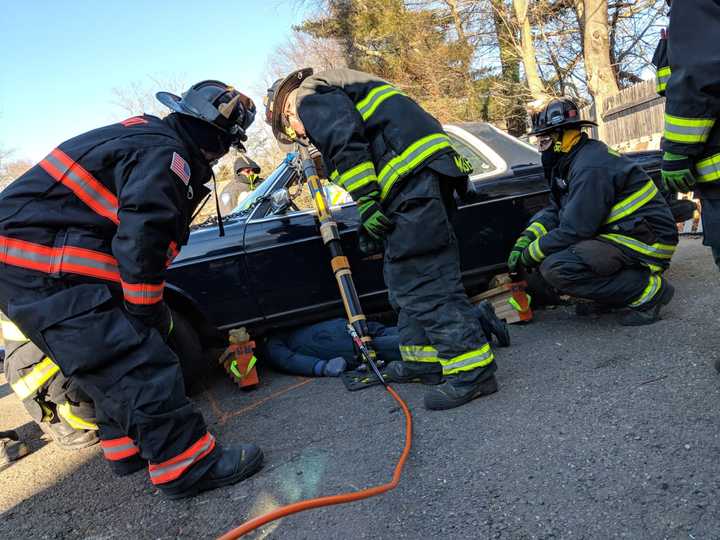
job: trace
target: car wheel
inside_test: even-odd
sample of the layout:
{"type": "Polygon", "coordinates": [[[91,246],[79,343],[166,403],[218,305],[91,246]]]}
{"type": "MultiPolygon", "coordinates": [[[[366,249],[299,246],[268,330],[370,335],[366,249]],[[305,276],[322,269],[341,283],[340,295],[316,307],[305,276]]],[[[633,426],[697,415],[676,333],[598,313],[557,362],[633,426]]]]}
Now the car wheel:
{"type": "Polygon", "coordinates": [[[169,344],[178,357],[182,370],[185,386],[186,395],[191,395],[198,392],[201,388],[200,381],[205,373],[207,373],[207,366],[205,362],[201,342],[198,334],[186,317],[180,313],[173,310],[172,314],[173,320],[173,330],[169,342],[169,344]]]}

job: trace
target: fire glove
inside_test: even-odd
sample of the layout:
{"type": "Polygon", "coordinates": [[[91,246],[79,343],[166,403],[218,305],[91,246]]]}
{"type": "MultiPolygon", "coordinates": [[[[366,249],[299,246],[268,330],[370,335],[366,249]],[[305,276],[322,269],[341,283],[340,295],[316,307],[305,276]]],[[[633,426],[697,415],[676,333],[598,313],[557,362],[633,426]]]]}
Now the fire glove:
{"type": "Polygon", "coordinates": [[[152,306],[142,305],[138,306],[125,302],[126,309],[132,315],[138,319],[146,326],[156,329],[166,342],[171,335],[174,325],[171,310],[164,301],[152,306]]]}
{"type": "Polygon", "coordinates": [[[530,254],[529,244],[532,242],[529,242],[527,247],[523,250],[519,261],[521,265],[527,269],[530,269],[539,265],[541,263],[535,260],[530,254]]]}
{"type": "Polygon", "coordinates": [[[378,200],[372,197],[369,196],[365,197],[360,197],[357,201],[358,208],[360,213],[362,227],[373,240],[381,242],[393,228],[393,224],[388,217],[384,214],[378,200]]]}
{"type": "Polygon", "coordinates": [[[663,156],[661,175],[664,188],[668,191],[673,193],[680,192],[685,193],[692,190],[697,181],[692,171],[693,165],[690,157],[669,152],[665,152],[663,156]]]}
{"type": "Polygon", "coordinates": [[[518,238],[510,254],[507,262],[509,271],[512,275],[513,274],[517,273],[518,267],[522,253],[529,245],[532,241],[532,239],[524,235],[518,238]]]}
{"type": "Polygon", "coordinates": [[[384,248],[382,241],[375,240],[366,232],[365,228],[361,226],[358,230],[358,245],[360,252],[366,256],[370,256],[382,253],[384,248]]]}

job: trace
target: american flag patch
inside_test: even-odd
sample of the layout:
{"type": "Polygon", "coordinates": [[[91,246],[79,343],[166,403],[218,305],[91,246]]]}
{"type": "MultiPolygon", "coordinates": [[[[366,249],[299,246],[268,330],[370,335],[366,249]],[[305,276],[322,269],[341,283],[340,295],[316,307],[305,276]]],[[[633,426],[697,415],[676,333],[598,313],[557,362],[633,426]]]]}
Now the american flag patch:
{"type": "Polygon", "coordinates": [[[181,180],[185,185],[188,185],[190,180],[191,174],[191,170],[189,164],[176,152],[174,152],[172,158],[170,166],[170,170],[174,172],[181,180]]]}

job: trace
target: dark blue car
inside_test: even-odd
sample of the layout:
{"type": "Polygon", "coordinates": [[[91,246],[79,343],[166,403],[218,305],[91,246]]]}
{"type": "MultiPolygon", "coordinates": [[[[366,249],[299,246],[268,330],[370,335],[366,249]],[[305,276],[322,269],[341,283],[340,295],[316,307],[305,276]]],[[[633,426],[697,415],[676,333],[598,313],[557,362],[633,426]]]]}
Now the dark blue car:
{"type": "MultiPolygon", "coordinates": [[[[230,328],[245,326],[254,337],[269,329],[312,322],[343,314],[342,305],[325,246],[321,240],[312,210],[278,203],[286,200],[300,180],[291,154],[249,197],[242,201],[234,213],[224,218],[225,237],[220,237],[216,225],[210,223],[193,231],[187,244],[168,272],[165,296],[170,306],[180,314],[181,324],[193,342],[211,340],[230,328]]],[[[475,193],[460,205],[455,224],[460,246],[462,270],[466,289],[471,293],[484,289],[493,275],[503,271],[509,250],[531,216],[547,204],[548,191],[536,149],[488,124],[471,123],[445,127],[456,149],[473,163],[476,173],[471,177],[475,193]]],[[[358,215],[354,204],[350,202],[332,208],[365,312],[389,309],[382,274],[382,257],[364,257],[357,249],[358,215]]],[[[659,151],[634,154],[651,174],[656,175],[660,164],[659,151]]],[[[200,350],[197,342],[186,350],[200,350]]]]}

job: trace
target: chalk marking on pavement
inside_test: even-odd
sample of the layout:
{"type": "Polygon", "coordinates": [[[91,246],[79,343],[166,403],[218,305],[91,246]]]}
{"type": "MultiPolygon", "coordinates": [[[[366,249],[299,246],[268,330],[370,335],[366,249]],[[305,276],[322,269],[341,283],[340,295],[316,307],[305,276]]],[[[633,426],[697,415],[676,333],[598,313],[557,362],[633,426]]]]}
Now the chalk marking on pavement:
{"type": "Polygon", "coordinates": [[[228,412],[223,411],[214,395],[210,389],[206,387],[205,392],[211,407],[219,425],[224,425],[230,419],[246,413],[262,405],[291,391],[306,385],[314,381],[314,378],[310,378],[298,377],[299,382],[280,389],[267,396],[237,410],[228,412]]]}

